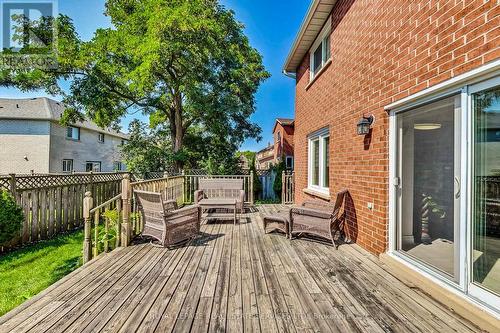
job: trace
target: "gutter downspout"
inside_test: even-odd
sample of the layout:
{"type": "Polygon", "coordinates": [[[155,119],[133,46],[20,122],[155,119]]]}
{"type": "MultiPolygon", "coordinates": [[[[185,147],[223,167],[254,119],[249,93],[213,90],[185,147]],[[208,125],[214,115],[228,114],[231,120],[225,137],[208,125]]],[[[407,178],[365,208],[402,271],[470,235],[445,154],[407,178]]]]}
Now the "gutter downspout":
{"type": "Polygon", "coordinates": [[[287,72],[284,68],[282,72],[286,77],[288,77],[294,79],[296,79],[296,73],[291,73],[287,72]]]}

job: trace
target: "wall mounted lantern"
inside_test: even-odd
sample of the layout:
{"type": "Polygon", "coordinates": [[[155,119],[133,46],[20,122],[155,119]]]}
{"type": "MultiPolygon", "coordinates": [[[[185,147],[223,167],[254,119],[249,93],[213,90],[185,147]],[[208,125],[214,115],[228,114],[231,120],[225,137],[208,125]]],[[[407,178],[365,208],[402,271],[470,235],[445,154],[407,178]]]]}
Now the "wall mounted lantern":
{"type": "Polygon", "coordinates": [[[371,115],[367,117],[363,116],[363,118],[358,122],[357,127],[357,134],[360,135],[366,135],[370,133],[370,129],[375,120],[375,116],[371,115]]]}

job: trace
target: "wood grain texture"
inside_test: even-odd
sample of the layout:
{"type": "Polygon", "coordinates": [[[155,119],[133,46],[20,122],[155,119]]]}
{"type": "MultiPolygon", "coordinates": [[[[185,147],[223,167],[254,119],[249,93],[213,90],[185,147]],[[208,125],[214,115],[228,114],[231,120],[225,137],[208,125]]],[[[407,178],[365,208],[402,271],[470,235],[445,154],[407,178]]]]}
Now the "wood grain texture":
{"type": "Polygon", "coordinates": [[[0,318],[0,332],[251,332],[480,332],[480,329],[431,298],[415,286],[409,287],[390,274],[376,258],[355,245],[342,245],[338,251],[330,245],[302,239],[290,241],[279,233],[264,234],[262,216],[276,211],[280,205],[256,206],[255,212],[243,214],[239,224],[224,222],[202,225],[202,234],[187,246],[169,250],[148,244],[135,245],[103,254],[4,316],[0,318]]]}

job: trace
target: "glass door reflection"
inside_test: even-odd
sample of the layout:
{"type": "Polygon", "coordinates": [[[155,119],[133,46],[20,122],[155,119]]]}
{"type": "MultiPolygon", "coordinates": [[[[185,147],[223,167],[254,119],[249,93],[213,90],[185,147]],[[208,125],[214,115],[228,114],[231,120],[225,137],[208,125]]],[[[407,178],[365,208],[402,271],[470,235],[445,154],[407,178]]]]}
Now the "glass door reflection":
{"type": "Polygon", "coordinates": [[[476,93],[472,95],[474,122],[474,175],[473,179],[474,189],[473,230],[472,277],[473,283],[500,296],[500,86],[492,89],[476,93]]]}

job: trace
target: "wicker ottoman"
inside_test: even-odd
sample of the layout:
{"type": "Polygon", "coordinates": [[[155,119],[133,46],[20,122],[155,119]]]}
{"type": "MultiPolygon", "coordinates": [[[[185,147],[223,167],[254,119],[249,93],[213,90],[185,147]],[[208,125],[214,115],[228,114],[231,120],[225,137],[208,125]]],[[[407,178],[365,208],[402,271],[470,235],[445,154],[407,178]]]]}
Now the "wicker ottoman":
{"type": "Polygon", "coordinates": [[[278,230],[285,233],[286,237],[289,238],[289,211],[280,211],[274,214],[263,217],[264,226],[264,230],[266,234],[273,231],[278,230]]]}

